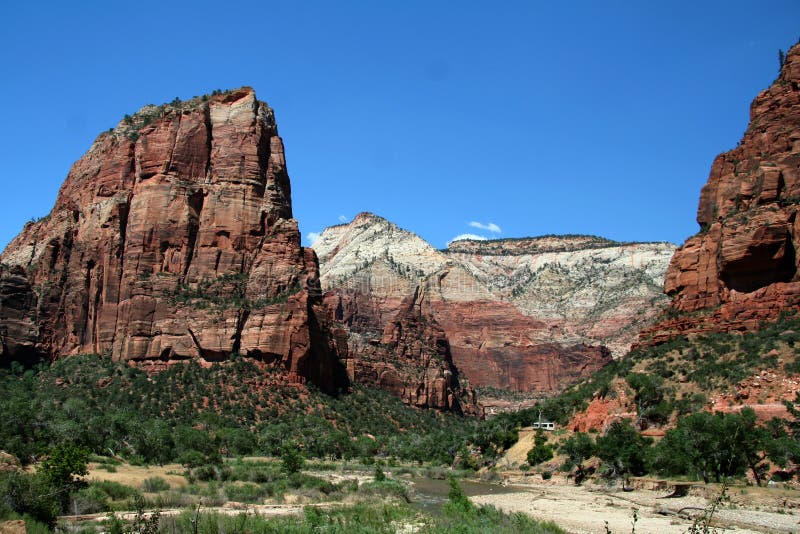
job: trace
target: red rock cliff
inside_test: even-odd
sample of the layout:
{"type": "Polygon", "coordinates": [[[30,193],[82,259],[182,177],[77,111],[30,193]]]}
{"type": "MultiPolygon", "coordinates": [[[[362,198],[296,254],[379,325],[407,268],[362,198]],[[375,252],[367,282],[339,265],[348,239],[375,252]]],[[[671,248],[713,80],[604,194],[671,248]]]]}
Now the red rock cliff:
{"type": "Polygon", "coordinates": [[[402,399],[404,403],[421,408],[429,408],[469,415],[483,416],[483,409],[477,402],[475,392],[469,382],[459,372],[454,364],[449,341],[445,332],[435,318],[423,287],[417,287],[410,296],[401,301],[395,314],[382,325],[380,306],[369,296],[357,291],[338,288],[327,292],[324,298],[332,319],[342,325],[341,334],[344,347],[339,354],[347,353],[346,364],[348,376],[355,382],[381,388],[402,399]]]}
{"type": "Polygon", "coordinates": [[[715,158],[708,181],[702,190],[697,217],[701,232],[687,241],[674,255],[666,276],[665,290],[672,298],[671,309],[678,317],[665,321],[643,333],[642,340],[655,342],[682,332],[757,328],[762,321],[774,319],[783,310],[796,309],[800,301],[800,281],[797,250],[800,245],[800,220],[797,215],[800,210],[800,44],[789,50],[779,76],[769,89],[761,92],[751,104],[750,123],[738,147],[715,158]]]}
{"type": "Polygon", "coordinates": [[[73,166],[48,217],[25,227],[0,256],[0,360],[42,354],[54,357],[78,353],[105,353],[124,360],[223,359],[233,352],[282,363],[293,377],[313,380],[326,390],[337,387],[337,357],[322,314],[317,258],[312,250],[301,247],[297,222],[292,217],[290,189],[283,148],[272,110],[248,87],[218,95],[158,107],[148,106],[99,137],[87,153],[73,166]]]}

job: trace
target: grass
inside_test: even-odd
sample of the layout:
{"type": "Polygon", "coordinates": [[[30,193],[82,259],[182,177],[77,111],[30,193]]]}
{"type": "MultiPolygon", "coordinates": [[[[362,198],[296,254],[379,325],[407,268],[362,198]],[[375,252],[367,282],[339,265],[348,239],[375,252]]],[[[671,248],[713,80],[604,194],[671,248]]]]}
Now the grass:
{"type": "Polygon", "coordinates": [[[490,506],[475,506],[467,500],[445,505],[442,514],[434,516],[420,512],[398,497],[394,491],[382,492],[383,482],[364,486],[360,493],[360,501],[352,504],[327,506],[305,506],[299,515],[288,509],[278,516],[268,516],[255,513],[232,513],[217,511],[186,510],[177,515],[161,516],[157,532],[169,533],[178,532],[195,532],[199,534],[215,534],[232,532],[265,533],[386,533],[394,533],[402,530],[435,533],[505,533],[562,534],[566,532],[553,523],[537,521],[523,514],[506,514],[490,506]]]}
{"type": "Polygon", "coordinates": [[[392,533],[404,530],[439,533],[564,533],[555,524],[536,521],[522,514],[506,514],[490,506],[475,506],[464,495],[444,507],[441,514],[430,515],[413,507],[408,483],[394,477],[396,472],[408,472],[424,477],[426,467],[398,466],[382,468],[387,477],[382,481],[374,480],[375,466],[343,462],[319,462],[318,470],[287,475],[280,472],[279,461],[265,458],[248,458],[226,462],[228,480],[178,485],[169,490],[156,471],[166,476],[172,465],[156,469],[122,464],[117,467],[136,485],[143,479],[151,489],[162,488],[142,497],[135,488],[111,481],[95,481],[89,487],[107,496],[112,509],[139,510],[138,518],[126,526],[120,516],[106,520],[104,527],[83,527],[85,532],[124,532],[127,527],[142,532],[147,510],[162,509],[156,532],[169,533],[195,532],[211,534],[237,532],[260,533],[392,533]],[[299,515],[295,506],[273,509],[258,507],[266,502],[305,503],[299,515]],[[227,502],[240,503],[247,513],[238,512],[233,508],[220,508],[227,502]],[[167,511],[176,508],[184,510],[178,513],[167,511]],[[353,478],[340,478],[351,473],[353,478]]]}
{"type": "Polygon", "coordinates": [[[105,463],[89,463],[89,473],[86,480],[92,481],[116,483],[125,486],[137,488],[142,488],[146,480],[157,477],[161,479],[171,487],[181,487],[189,485],[186,479],[181,473],[185,470],[180,464],[167,464],[163,466],[136,466],[125,463],[120,463],[115,466],[115,472],[109,472],[104,467],[105,463]]]}

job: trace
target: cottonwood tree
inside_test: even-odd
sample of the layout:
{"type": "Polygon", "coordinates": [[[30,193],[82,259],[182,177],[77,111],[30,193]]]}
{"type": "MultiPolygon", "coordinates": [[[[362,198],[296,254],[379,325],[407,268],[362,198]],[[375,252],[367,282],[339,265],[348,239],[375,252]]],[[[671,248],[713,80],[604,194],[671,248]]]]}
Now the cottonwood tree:
{"type": "Polygon", "coordinates": [[[589,435],[581,432],[578,432],[563,442],[559,448],[559,451],[568,456],[561,468],[568,471],[574,468],[575,472],[574,476],[576,484],[580,484],[585,478],[587,474],[583,463],[594,455],[595,451],[595,443],[589,435]]]}
{"type": "Polygon", "coordinates": [[[604,436],[599,437],[596,442],[595,453],[604,463],[606,475],[612,478],[623,478],[623,489],[628,487],[630,475],[639,476],[646,474],[649,468],[648,462],[649,450],[652,443],[652,439],[642,436],[631,424],[628,419],[614,421],[604,436]]]}
{"type": "Polygon", "coordinates": [[[534,445],[527,454],[527,462],[532,466],[538,465],[553,458],[553,446],[547,443],[548,438],[544,432],[540,429],[536,433],[534,437],[534,445]]]}

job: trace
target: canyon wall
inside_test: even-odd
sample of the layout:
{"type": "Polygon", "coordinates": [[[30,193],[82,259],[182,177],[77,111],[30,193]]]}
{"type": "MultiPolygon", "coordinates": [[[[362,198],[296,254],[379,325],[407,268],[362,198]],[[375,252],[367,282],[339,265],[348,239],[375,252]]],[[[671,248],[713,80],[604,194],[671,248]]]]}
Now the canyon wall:
{"type": "Polygon", "coordinates": [[[800,245],[800,221],[797,215],[800,208],[800,45],[796,45],[787,53],[778,78],[755,98],[750,107],[750,123],[738,146],[715,159],[707,182],[701,192],[697,215],[699,231],[675,253],[666,275],[665,290],[672,299],[668,316],[653,327],[645,330],[641,337],[642,343],[658,343],[676,335],[710,331],[755,330],[765,321],[773,321],[782,311],[797,310],[800,303],[800,279],[797,250],[800,245]]]}
{"type": "Polygon", "coordinates": [[[456,241],[446,250],[437,250],[419,237],[374,214],[361,213],[349,224],[327,228],[313,246],[320,258],[321,281],[332,318],[349,331],[352,358],[364,353],[364,346],[376,342],[412,294],[433,324],[445,334],[454,368],[472,384],[534,394],[552,394],[608,363],[613,355],[621,356],[629,347],[642,325],[649,324],[667,303],[662,291],[663,276],[675,246],[664,243],[623,244],[590,236],[557,236],[489,241],[456,241]]]}
{"type": "Polygon", "coordinates": [[[323,309],[316,254],[301,246],[297,221],[292,218],[291,193],[282,143],[271,107],[258,100],[252,88],[241,89],[161,106],[147,106],[98,137],[87,153],[72,166],[49,216],[26,225],[0,256],[0,361],[46,356],[51,358],[80,353],[104,353],[115,358],[157,366],[192,358],[216,361],[235,353],[282,364],[294,380],[312,380],[325,390],[335,390],[346,383],[323,309]]]}

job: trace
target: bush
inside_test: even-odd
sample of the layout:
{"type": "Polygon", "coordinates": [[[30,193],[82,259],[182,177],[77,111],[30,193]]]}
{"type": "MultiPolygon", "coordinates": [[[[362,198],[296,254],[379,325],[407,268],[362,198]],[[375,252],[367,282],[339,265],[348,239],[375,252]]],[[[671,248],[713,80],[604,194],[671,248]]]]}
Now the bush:
{"type": "Polygon", "coordinates": [[[527,452],[527,461],[530,466],[535,466],[553,458],[553,447],[547,443],[547,437],[542,430],[538,430],[535,435],[534,440],[534,446],[527,452]]]}
{"type": "Polygon", "coordinates": [[[111,500],[122,500],[134,497],[139,494],[135,489],[113,481],[96,481],[91,483],[90,482],[90,487],[96,487],[105,493],[111,500]]]}
{"type": "Polygon", "coordinates": [[[359,489],[357,481],[345,482],[341,484],[341,488],[346,491],[354,492],[356,491],[373,496],[390,497],[398,497],[410,503],[410,499],[408,487],[400,481],[386,478],[388,479],[381,481],[370,482],[364,483],[359,489]]]}
{"type": "Polygon", "coordinates": [[[305,463],[305,458],[301,452],[298,449],[296,445],[291,444],[284,447],[281,457],[281,468],[284,473],[289,474],[293,474],[299,472],[303,467],[305,463]]]}
{"type": "Polygon", "coordinates": [[[454,511],[458,513],[464,514],[472,512],[475,508],[475,506],[468,498],[454,477],[451,475],[448,480],[449,487],[448,492],[448,502],[446,506],[450,511],[454,511]]]}
{"type": "Polygon", "coordinates": [[[196,480],[206,482],[214,480],[221,481],[229,480],[231,474],[231,470],[228,466],[208,465],[203,465],[190,471],[189,476],[196,480]]]}
{"type": "Polygon", "coordinates": [[[206,464],[206,457],[200,452],[195,450],[191,450],[183,453],[178,460],[181,465],[189,469],[202,466],[206,464]]]}
{"type": "Polygon", "coordinates": [[[374,478],[376,482],[381,482],[385,480],[386,479],[386,475],[385,474],[380,467],[376,467],[375,470],[374,474],[374,478]]]}
{"type": "Polygon", "coordinates": [[[61,511],[61,503],[51,495],[52,488],[46,479],[40,475],[29,475],[19,472],[14,472],[5,476],[0,482],[0,494],[5,496],[4,500],[12,511],[22,515],[29,515],[36,520],[49,525],[53,524],[56,518],[61,511]]]}
{"type": "Polygon", "coordinates": [[[161,477],[155,476],[157,477],[153,477],[145,479],[142,486],[143,491],[150,493],[156,493],[161,491],[165,491],[169,490],[171,486],[166,480],[161,477]]]}
{"type": "Polygon", "coordinates": [[[75,515],[98,513],[108,510],[107,499],[107,494],[100,488],[94,485],[83,488],[71,496],[71,499],[69,512],[75,515]]]}
{"type": "Polygon", "coordinates": [[[248,483],[242,484],[225,484],[224,491],[226,495],[231,501],[247,503],[256,503],[263,502],[264,498],[269,494],[268,490],[256,484],[248,483]]]}

